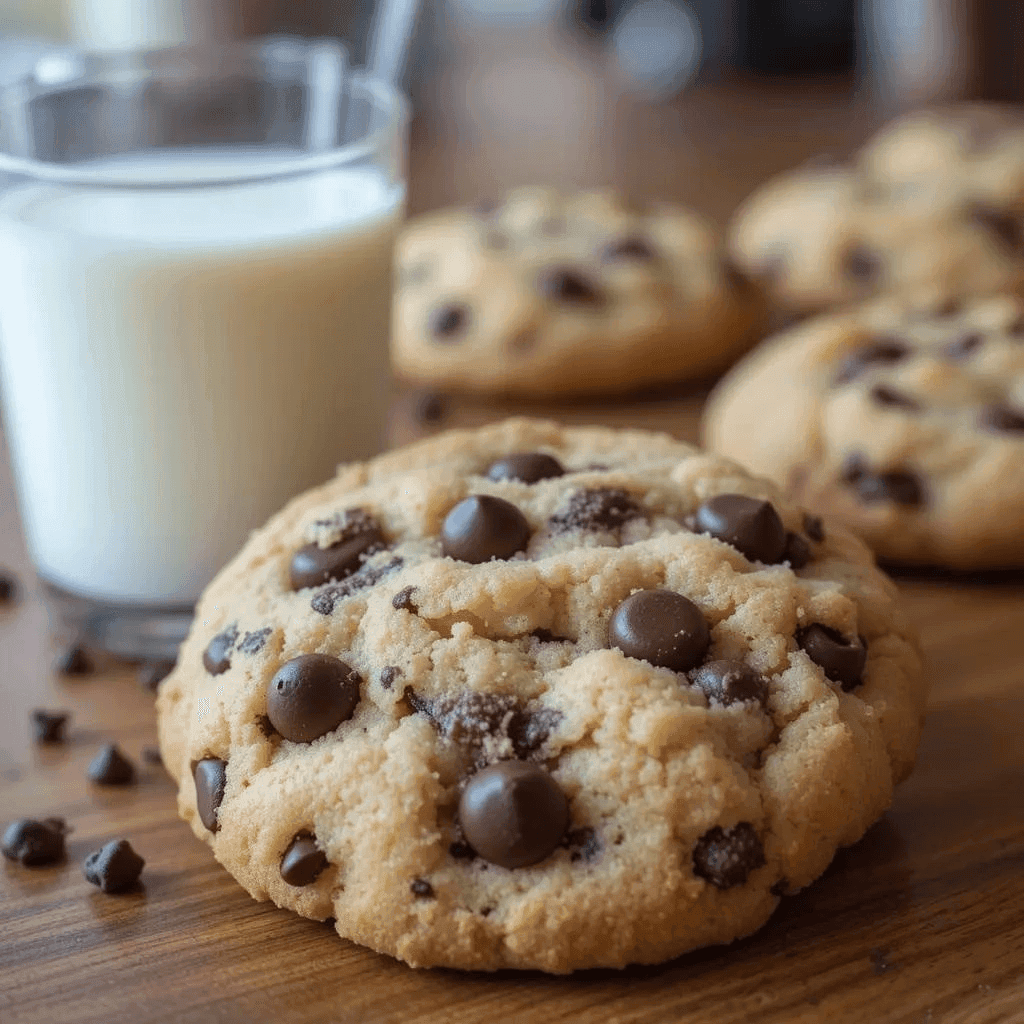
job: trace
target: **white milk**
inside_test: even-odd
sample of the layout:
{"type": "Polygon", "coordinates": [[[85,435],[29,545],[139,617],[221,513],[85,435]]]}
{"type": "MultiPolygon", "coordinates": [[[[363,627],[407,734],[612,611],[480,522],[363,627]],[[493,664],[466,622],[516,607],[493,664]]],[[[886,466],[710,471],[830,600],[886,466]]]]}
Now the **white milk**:
{"type": "MultiPolygon", "coordinates": [[[[0,362],[4,407],[28,542],[40,575],[67,590],[101,600],[189,604],[248,535],[295,493],[330,476],[339,462],[371,455],[382,446],[385,423],[392,246],[403,206],[404,192],[369,167],[227,187],[145,190],[27,185],[0,199],[0,362]]],[[[126,173],[149,170],[161,174],[207,161],[213,174],[271,156],[197,152],[186,156],[155,153],[117,160],[126,173]]]]}

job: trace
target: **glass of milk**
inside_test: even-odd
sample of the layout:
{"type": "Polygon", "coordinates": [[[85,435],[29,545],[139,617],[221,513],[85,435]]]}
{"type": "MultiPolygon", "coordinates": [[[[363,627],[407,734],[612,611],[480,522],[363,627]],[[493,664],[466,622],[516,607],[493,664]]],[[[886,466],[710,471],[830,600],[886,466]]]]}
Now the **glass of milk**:
{"type": "Polygon", "coordinates": [[[131,657],[174,657],[201,590],[255,528],[299,491],[330,477],[340,462],[368,457],[383,447],[387,410],[387,347],[394,238],[404,211],[407,114],[404,100],[388,85],[347,67],[343,51],[328,42],[268,39],[239,44],[45,58],[31,77],[0,92],[0,382],[4,420],[29,552],[61,623],[95,645],[131,657]]]}

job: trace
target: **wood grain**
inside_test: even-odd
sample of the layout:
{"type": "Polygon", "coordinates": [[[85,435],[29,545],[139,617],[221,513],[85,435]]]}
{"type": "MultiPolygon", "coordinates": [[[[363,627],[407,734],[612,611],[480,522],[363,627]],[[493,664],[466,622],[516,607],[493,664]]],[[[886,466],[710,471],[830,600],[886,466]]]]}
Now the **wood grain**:
{"type": "MultiPolygon", "coordinates": [[[[65,865],[30,870],[5,861],[0,871],[0,1020],[6,1024],[293,1021],[375,1024],[468,1024],[486,1021],[634,1024],[784,1024],[821,1021],[980,1024],[1024,1021],[1024,576],[993,574],[981,579],[920,573],[899,582],[908,608],[922,633],[934,687],[916,774],[900,789],[892,808],[858,845],[840,853],[822,880],[783,904],[761,933],[728,947],[704,950],[656,967],[555,978],[533,973],[485,975],[416,971],[338,939],[329,929],[249,899],[176,816],[173,786],[160,769],[141,762],[141,749],[156,742],[151,696],[137,684],[132,667],[107,661],[94,676],[62,680],[49,670],[56,651],[22,546],[5,454],[0,454],[0,564],[13,568],[30,587],[20,603],[0,615],[0,820],[62,814],[73,827],[65,865]],[[125,836],[147,860],[139,892],[107,896],[85,883],[80,864],[91,849],[125,836]],[[137,786],[103,790],[88,783],[84,770],[99,744],[115,739],[141,769],[137,786]],[[66,745],[49,748],[30,743],[28,713],[34,707],[65,708],[74,715],[66,745]]],[[[648,162],[652,186],[673,184],[677,197],[697,195],[689,124],[718,110],[723,128],[707,145],[705,210],[718,219],[763,173],[847,136],[854,122],[833,116],[845,97],[824,99],[807,134],[792,131],[789,149],[770,142],[771,131],[731,87],[681,110],[623,111],[620,126],[638,146],[623,177],[639,188],[648,162]],[[753,132],[745,151],[739,136],[753,132]],[[751,152],[764,159],[753,171],[751,152]]],[[[530,407],[450,400],[443,425],[469,424],[524,410],[579,422],[646,425],[694,438],[703,391],[686,388],[612,403],[530,407]]],[[[508,182],[484,178],[447,117],[442,130],[428,113],[416,128],[412,181],[416,206],[430,206],[508,182]],[[462,154],[467,162],[457,192],[442,170],[462,154]]],[[[412,395],[400,395],[395,406],[394,440],[420,435],[412,395]]],[[[782,125],[793,129],[813,104],[802,92],[789,106],[776,96],[782,125]]],[[[514,153],[504,175],[517,174],[514,153]]]]}

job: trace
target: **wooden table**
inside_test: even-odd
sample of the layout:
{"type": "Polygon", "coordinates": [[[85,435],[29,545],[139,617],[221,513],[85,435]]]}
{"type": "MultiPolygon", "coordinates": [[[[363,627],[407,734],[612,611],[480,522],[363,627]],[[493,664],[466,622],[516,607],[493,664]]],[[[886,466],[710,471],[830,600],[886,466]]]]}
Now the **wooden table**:
{"type": "MultiPolygon", "coordinates": [[[[730,947],[701,951],[661,966],[554,978],[538,974],[467,975],[443,971],[419,972],[336,938],[327,928],[249,899],[175,815],[173,786],[161,769],[141,762],[141,749],[156,742],[151,696],[137,684],[132,667],[105,661],[95,675],[65,680],[50,672],[55,649],[22,545],[4,453],[0,451],[0,563],[17,571],[29,589],[20,603],[0,615],[0,819],[62,815],[72,824],[66,865],[31,870],[5,861],[0,869],[0,1020],[5,1024],[156,1022],[298,1021],[421,1024],[488,1022],[651,1024],[838,1021],[973,1024],[1024,1021],[1024,575],[953,579],[924,575],[900,581],[908,609],[922,632],[932,678],[931,706],[916,773],[898,792],[893,808],[811,888],[784,901],[762,932],[730,947]],[[106,896],[83,880],[80,861],[105,841],[125,836],[147,860],[141,892],[106,896]],[[140,767],[139,784],[122,790],[91,787],[84,770],[100,743],[115,739],[140,767]],[[38,707],[69,709],[74,718],[66,745],[35,747],[29,740],[29,710],[38,707]]],[[[767,99],[790,132],[786,146],[771,143],[772,128],[739,91],[724,87],[676,109],[620,109],[617,128],[652,152],[651,189],[697,200],[717,219],[762,175],[825,146],[847,144],[861,122],[823,114],[799,88],[786,103],[782,91],[767,99]],[[705,178],[687,177],[695,163],[691,130],[716,112],[723,125],[705,151],[705,178]],[[743,151],[764,157],[755,168],[743,151]]],[[[470,144],[462,177],[454,183],[446,171],[460,146],[450,120],[438,129],[427,113],[416,129],[412,178],[413,204],[420,208],[471,195],[489,181],[470,144]]],[[[527,408],[574,422],[647,425],[694,438],[703,391],[686,389],[613,403],[527,408]]],[[[525,407],[453,400],[442,425],[480,422],[525,407]]],[[[414,395],[396,402],[394,439],[403,440],[425,430],[413,417],[414,395]]],[[[643,147],[613,177],[634,190],[642,185],[643,147]]]]}

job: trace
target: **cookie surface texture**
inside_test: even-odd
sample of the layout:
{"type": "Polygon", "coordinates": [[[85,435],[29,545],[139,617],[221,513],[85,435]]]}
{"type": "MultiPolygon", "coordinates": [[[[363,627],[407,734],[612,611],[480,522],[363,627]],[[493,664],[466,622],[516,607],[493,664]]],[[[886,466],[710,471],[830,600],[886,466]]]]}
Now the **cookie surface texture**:
{"type": "Polygon", "coordinates": [[[471,969],[536,968],[551,972],[664,960],[693,948],[732,940],[760,928],[786,893],[808,885],[884,811],[915,757],[926,695],[917,645],[890,583],[859,540],[787,503],[773,485],[665,435],[514,420],[475,430],[452,432],[343,470],[333,481],[294,500],[251,540],[206,591],[175,671],[161,685],[158,701],[161,753],[178,786],[179,813],[250,894],[315,919],[335,918],[338,934],[413,964],[471,969]],[[371,531],[378,538],[355,570],[314,586],[292,586],[291,561],[308,545],[348,545],[371,531]]]}

